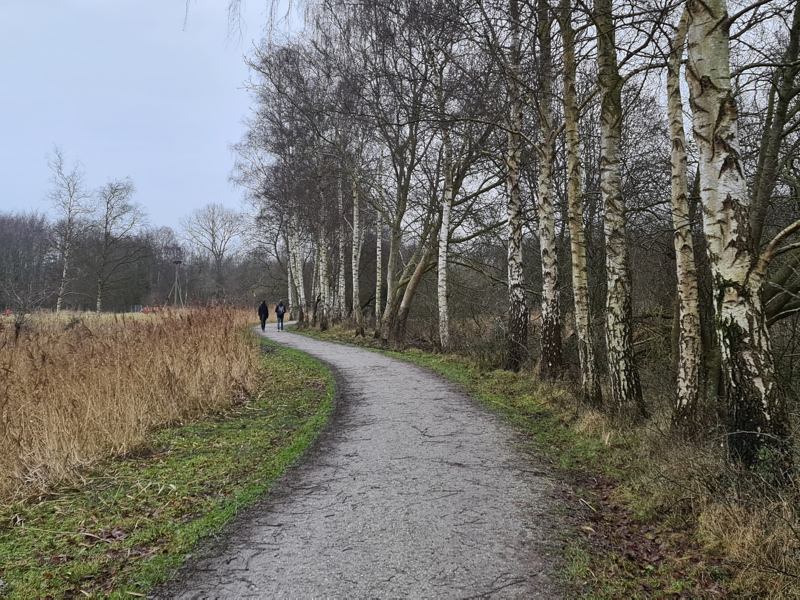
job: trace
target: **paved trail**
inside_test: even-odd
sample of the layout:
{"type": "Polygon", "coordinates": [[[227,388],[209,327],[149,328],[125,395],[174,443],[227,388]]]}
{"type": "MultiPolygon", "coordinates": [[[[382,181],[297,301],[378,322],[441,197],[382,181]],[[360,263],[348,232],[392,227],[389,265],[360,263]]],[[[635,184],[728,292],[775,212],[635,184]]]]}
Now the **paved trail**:
{"type": "Polygon", "coordinates": [[[514,431],[448,383],[420,369],[373,352],[277,331],[270,327],[268,337],[317,357],[335,369],[340,402],[332,423],[312,453],[276,485],[268,499],[240,517],[215,545],[191,560],[173,583],[159,593],[163,598],[559,598],[553,575],[556,518],[552,515],[552,483],[518,445],[514,431]]]}

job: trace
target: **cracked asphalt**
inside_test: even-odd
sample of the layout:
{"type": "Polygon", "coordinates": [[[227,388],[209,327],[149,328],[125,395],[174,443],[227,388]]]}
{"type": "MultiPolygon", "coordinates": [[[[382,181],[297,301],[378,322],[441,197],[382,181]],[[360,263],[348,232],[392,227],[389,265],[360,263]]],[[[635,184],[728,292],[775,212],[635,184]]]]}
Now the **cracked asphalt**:
{"type": "Polygon", "coordinates": [[[271,339],[315,356],[331,366],[337,378],[337,406],[332,421],[313,450],[275,485],[268,498],[240,515],[219,537],[188,560],[174,581],[157,592],[156,598],[464,598],[561,598],[555,575],[559,520],[553,511],[555,484],[508,426],[451,384],[422,369],[370,351],[276,331],[272,324],[265,334],[271,339]]]}

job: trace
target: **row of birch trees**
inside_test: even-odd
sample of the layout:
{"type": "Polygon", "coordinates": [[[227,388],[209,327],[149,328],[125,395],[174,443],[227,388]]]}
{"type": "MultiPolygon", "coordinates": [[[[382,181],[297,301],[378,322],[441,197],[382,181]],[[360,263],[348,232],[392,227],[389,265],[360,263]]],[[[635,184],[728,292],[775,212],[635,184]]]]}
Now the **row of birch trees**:
{"type": "Polygon", "coordinates": [[[651,416],[640,379],[632,272],[645,268],[632,261],[632,244],[667,232],[672,241],[659,276],[675,281],[665,301],[675,302],[674,429],[689,436],[705,430],[709,405],[721,416],[730,461],[781,475],[791,468],[790,382],[779,377],[771,340],[800,308],[798,192],[800,188],[799,3],[777,0],[725,4],[727,0],[593,0],[405,0],[357,3],[323,0],[307,7],[307,29],[290,41],[266,40],[252,56],[254,109],[246,136],[238,146],[237,180],[247,189],[265,228],[275,232],[275,256],[285,263],[289,302],[300,321],[320,326],[346,321],[363,334],[368,327],[386,343],[404,344],[415,298],[425,277],[435,278],[438,347],[454,350],[450,284],[455,267],[505,285],[503,367],[516,371],[533,362],[539,378],[576,380],[583,401],[612,415],[641,420],[651,416]],[[481,264],[482,247],[498,242],[506,250],[500,271],[481,264]],[[374,286],[365,290],[364,248],[374,243],[374,286]],[[576,358],[564,351],[568,337],[576,358]]]}

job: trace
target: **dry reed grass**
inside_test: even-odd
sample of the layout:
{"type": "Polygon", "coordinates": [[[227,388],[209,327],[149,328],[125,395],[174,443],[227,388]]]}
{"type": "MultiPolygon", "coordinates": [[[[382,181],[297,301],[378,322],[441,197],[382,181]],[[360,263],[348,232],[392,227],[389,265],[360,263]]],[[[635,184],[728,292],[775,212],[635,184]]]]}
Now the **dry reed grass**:
{"type": "Polygon", "coordinates": [[[737,566],[732,584],[733,589],[742,593],[757,591],[759,596],[778,599],[798,597],[798,575],[800,568],[798,525],[798,517],[795,506],[787,501],[763,504],[759,506],[748,506],[732,503],[715,503],[707,507],[701,512],[699,520],[699,532],[702,539],[713,548],[722,553],[737,566]]]}
{"type": "Polygon", "coordinates": [[[45,491],[55,482],[76,477],[81,469],[104,457],[128,452],[140,443],[148,430],[225,408],[254,389],[258,365],[257,343],[242,332],[249,316],[226,308],[179,311],[145,316],[68,315],[35,316],[15,341],[13,324],[0,321],[0,502],[45,491]]]}
{"type": "Polygon", "coordinates": [[[720,557],[730,568],[729,592],[737,597],[800,598],[800,492],[796,481],[786,486],[777,486],[756,474],[742,471],[726,462],[721,440],[712,437],[691,441],[684,439],[663,427],[640,427],[624,430],[607,421],[602,427],[595,424],[593,434],[598,435],[600,429],[610,430],[617,439],[624,438],[627,448],[623,453],[632,459],[627,466],[628,476],[617,492],[646,520],[654,516],[676,525],[686,525],[696,530],[698,540],[712,556],[720,557]]]}

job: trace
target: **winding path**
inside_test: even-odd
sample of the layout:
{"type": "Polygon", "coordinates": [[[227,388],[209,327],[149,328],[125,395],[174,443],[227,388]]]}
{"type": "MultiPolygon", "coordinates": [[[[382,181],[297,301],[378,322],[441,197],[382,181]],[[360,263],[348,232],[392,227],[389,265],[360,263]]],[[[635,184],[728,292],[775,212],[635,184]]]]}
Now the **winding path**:
{"type": "Polygon", "coordinates": [[[560,598],[554,575],[557,518],[553,515],[553,483],[521,446],[513,430],[452,385],[419,368],[367,350],[320,341],[287,332],[277,332],[271,324],[267,337],[312,355],[330,365],[336,374],[338,403],[332,422],[313,451],[278,483],[265,501],[244,513],[217,540],[189,562],[159,598],[560,598]]]}

